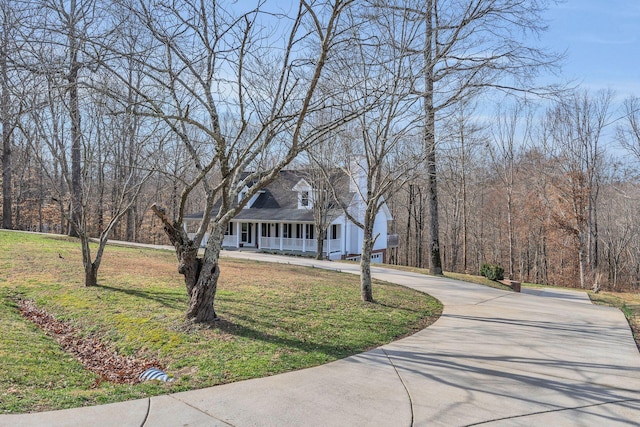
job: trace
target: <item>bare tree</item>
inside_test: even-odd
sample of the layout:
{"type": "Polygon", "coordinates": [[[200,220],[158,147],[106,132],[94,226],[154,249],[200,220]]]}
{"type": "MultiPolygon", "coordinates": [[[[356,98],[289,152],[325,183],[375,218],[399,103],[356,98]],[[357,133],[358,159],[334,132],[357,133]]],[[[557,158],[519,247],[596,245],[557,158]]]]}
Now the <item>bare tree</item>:
{"type": "Polygon", "coordinates": [[[317,92],[329,54],[339,42],[341,14],[351,1],[336,0],[311,2],[301,1],[292,13],[286,15],[261,4],[256,9],[241,11],[242,4],[225,5],[221,2],[163,3],[141,1],[132,3],[129,13],[149,37],[147,46],[128,53],[136,59],[143,49],[152,53],[142,65],[148,85],[134,88],[142,102],[137,114],[156,118],[179,140],[190,159],[192,172],[182,185],[175,216],[171,216],[164,208],[154,204],[153,209],[175,249],[190,301],[186,318],[196,322],[207,322],[217,319],[214,304],[220,270],[218,262],[225,231],[230,221],[260,189],[275,179],[280,171],[310,144],[345,120],[343,116],[318,128],[307,126],[307,115],[327,105],[317,92]],[[189,201],[199,190],[202,194],[203,218],[194,237],[190,238],[181,224],[189,201]],[[206,231],[211,232],[203,256],[197,254],[206,231]],[[275,36],[267,26],[278,26],[280,32],[275,36]]]}
{"type": "Polygon", "coordinates": [[[550,2],[542,0],[468,0],[457,2],[442,0],[413,1],[409,0],[375,2],[384,8],[381,13],[394,13],[413,22],[422,29],[422,39],[411,44],[416,60],[421,62],[422,66],[414,71],[421,76],[422,84],[415,87],[423,102],[424,132],[424,146],[429,197],[430,271],[434,274],[442,274],[442,264],[440,252],[437,184],[436,137],[436,123],[438,116],[457,103],[472,96],[485,89],[495,89],[511,92],[548,93],[550,88],[543,89],[535,88],[532,82],[538,73],[553,66],[558,58],[546,51],[532,46],[530,35],[539,33],[545,29],[542,13],[550,2]]]}
{"type": "MultiPolygon", "coordinates": [[[[77,236],[81,243],[86,286],[96,286],[98,272],[107,240],[116,223],[124,216],[141,190],[142,184],[150,175],[151,171],[138,180],[132,171],[121,181],[116,184],[120,190],[104,224],[98,219],[98,248],[94,257],[90,248],[94,207],[93,194],[103,194],[106,182],[103,178],[103,170],[113,163],[112,151],[106,148],[105,136],[108,126],[115,122],[114,117],[123,116],[125,112],[106,108],[105,98],[97,92],[93,79],[102,83],[109,78],[103,74],[98,75],[101,52],[110,28],[94,0],[63,2],[45,0],[31,2],[30,7],[39,9],[41,14],[33,14],[28,24],[32,30],[32,37],[22,53],[22,64],[39,84],[39,90],[29,101],[29,121],[21,122],[21,130],[50,185],[53,196],[60,204],[63,217],[70,225],[70,234],[77,236]],[[67,204],[71,206],[69,210],[64,209],[67,204]]],[[[120,140],[124,136],[109,132],[110,143],[120,140]]]]}
{"type": "Polygon", "coordinates": [[[471,208],[474,196],[472,189],[473,183],[477,179],[474,164],[480,164],[478,155],[479,147],[487,142],[485,127],[474,116],[476,112],[476,105],[471,102],[461,102],[450,117],[444,121],[441,144],[445,154],[440,164],[443,179],[445,198],[441,197],[440,202],[445,208],[445,222],[449,222],[449,227],[445,227],[449,234],[449,262],[444,262],[453,271],[457,271],[461,260],[462,271],[467,272],[469,268],[470,224],[471,208]]]}
{"type": "Polygon", "coordinates": [[[632,96],[624,100],[624,117],[623,124],[619,125],[617,129],[617,136],[622,146],[627,150],[640,162],[640,97],[632,96]]]}
{"type": "MultiPolygon", "coordinates": [[[[324,243],[327,238],[329,226],[334,218],[332,214],[335,212],[338,205],[335,201],[330,186],[329,180],[334,181],[336,173],[328,172],[328,179],[325,175],[324,170],[330,171],[335,167],[335,163],[331,163],[331,157],[327,157],[326,150],[323,150],[325,154],[318,154],[317,151],[313,150],[315,154],[311,157],[317,162],[322,162],[320,167],[314,164],[302,170],[302,176],[309,184],[312,188],[309,201],[313,213],[317,251],[315,259],[322,260],[324,249],[324,243]]],[[[318,144],[318,146],[326,146],[326,144],[318,144]]],[[[329,251],[326,256],[330,256],[329,251]]]]}
{"type": "Polygon", "coordinates": [[[507,219],[508,258],[509,262],[508,275],[510,279],[514,279],[516,269],[515,248],[516,244],[515,237],[515,210],[514,206],[516,195],[514,194],[518,170],[517,166],[518,162],[517,157],[518,153],[530,138],[531,118],[527,113],[523,104],[516,104],[508,110],[499,111],[493,129],[493,144],[488,147],[493,163],[493,167],[497,174],[506,194],[506,202],[505,206],[507,219]]]}
{"type": "Polygon", "coordinates": [[[638,200],[631,197],[625,191],[625,185],[617,191],[610,191],[603,206],[605,212],[600,231],[600,238],[602,239],[604,256],[608,267],[608,282],[614,290],[618,289],[623,271],[632,261],[628,255],[633,249],[633,243],[637,240],[640,229],[635,218],[638,211],[638,200]]]}
{"type": "MultiPolygon", "coordinates": [[[[81,109],[79,97],[79,81],[82,68],[87,66],[83,59],[82,53],[86,42],[90,36],[95,37],[91,28],[95,24],[94,17],[96,5],[95,0],[72,0],[68,2],[59,2],[55,0],[40,0],[33,5],[41,8],[44,18],[35,24],[40,26],[40,42],[49,45],[48,54],[52,55],[46,60],[41,58],[49,69],[47,73],[56,73],[66,81],[67,109],[69,117],[69,128],[71,143],[71,180],[70,184],[71,206],[71,226],[68,233],[75,237],[79,237],[81,232],[77,227],[81,223],[82,189],[82,142],[81,109]]],[[[39,67],[34,64],[34,68],[39,67]]]]}
{"type": "Polygon", "coordinates": [[[21,35],[19,30],[24,12],[18,8],[17,4],[10,2],[3,2],[0,6],[0,123],[2,129],[2,196],[3,207],[2,216],[2,228],[9,229],[13,228],[12,213],[13,200],[12,193],[13,174],[12,165],[12,137],[18,123],[22,107],[19,88],[25,86],[16,80],[18,76],[18,68],[15,62],[15,54],[19,51],[21,42],[21,35]]]}
{"type": "MultiPolygon", "coordinates": [[[[69,161],[68,150],[64,137],[65,133],[66,111],[62,99],[65,88],[58,88],[54,82],[48,89],[46,97],[41,100],[39,108],[30,109],[31,128],[24,125],[20,128],[33,148],[33,153],[50,185],[54,200],[63,201],[70,201],[69,190],[72,186],[72,169],[69,161]],[[50,168],[51,163],[59,166],[55,168],[50,168]],[[42,145],[47,150],[41,150],[42,145]]],[[[152,174],[150,169],[142,179],[136,181],[133,172],[122,182],[118,182],[120,198],[114,200],[107,222],[98,229],[98,249],[93,257],[90,244],[93,233],[91,231],[93,195],[102,193],[107,184],[99,179],[85,179],[81,197],[82,202],[77,219],[66,209],[62,210],[64,217],[77,232],[81,243],[86,286],[95,286],[103,253],[110,235],[115,225],[125,214],[141,190],[144,183],[152,174]]],[[[104,143],[99,135],[105,130],[100,129],[107,111],[101,108],[94,108],[92,119],[85,125],[91,127],[95,138],[85,138],[83,145],[83,169],[82,173],[85,178],[96,178],[95,173],[100,173],[102,168],[112,163],[113,158],[108,151],[102,151],[104,143]]],[[[114,139],[124,136],[109,134],[114,139]]]]}
{"type": "Polygon", "coordinates": [[[575,236],[577,243],[580,283],[583,289],[586,285],[587,276],[598,268],[598,251],[597,206],[603,162],[603,151],[600,145],[602,131],[608,120],[611,92],[601,92],[593,97],[587,92],[577,92],[560,103],[549,114],[550,145],[547,146],[559,172],[555,177],[555,187],[559,193],[559,201],[555,216],[558,225],[575,236]]]}
{"type": "MultiPolygon", "coordinates": [[[[376,221],[380,221],[379,214],[392,187],[400,187],[413,176],[421,158],[415,149],[417,136],[416,123],[411,119],[416,113],[417,99],[411,95],[413,77],[410,58],[406,49],[410,38],[414,36],[406,22],[394,15],[376,15],[373,20],[363,19],[362,15],[352,13],[350,26],[354,48],[344,60],[345,67],[342,73],[346,83],[344,92],[351,97],[350,104],[361,113],[350,127],[344,130],[341,137],[342,151],[347,157],[343,161],[345,173],[351,177],[351,188],[357,195],[349,206],[342,205],[346,217],[364,231],[360,259],[361,295],[362,301],[373,302],[373,297],[370,266],[372,253],[378,234],[374,235],[376,221]],[[403,43],[387,43],[393,39],[399,40],[403,43]]],[[[339,201],[336,188],[332,187],[334,198],[339,201]]],[[[364,18],[372,18],[366,12],[364,18]]]]}

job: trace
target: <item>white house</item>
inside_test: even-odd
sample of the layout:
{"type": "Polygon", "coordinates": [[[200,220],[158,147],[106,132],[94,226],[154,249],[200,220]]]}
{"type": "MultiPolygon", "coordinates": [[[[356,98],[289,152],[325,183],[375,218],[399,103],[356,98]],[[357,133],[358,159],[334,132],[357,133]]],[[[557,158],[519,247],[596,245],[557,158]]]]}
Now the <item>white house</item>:
{"type": "MultiPolygon", "coordinates": [[[[313,255],[317,253],[317,233],[314,220],[314,206],[319,191],[313,187],[307,173],[303,171],[283,170],[274,182],[263,189],[249,200],[245,208],[232,219],[226,232],[223,244],[224,248],[250,248],[287,253],[306,254],[313,255]]],[[[323,244],[323,256],[329,259],[347,259],[358,260],[361,253],[363,231],[349,220],[337,203],[329,206],[327,213],[328,223],[327,238],[323,244]]],[[[340,191],[340,203],[348,207],[350,215],[362,222],[364,207],[364,202],[361,196],[364,192],[366,181],[363,174],[338,172],[335,177],[334,187],[345,190],[340,191]]],[[[387,249],[388,224],[392,217],[385,202],[376,217],[374,228],[374,237],[378,235],[373,248],[372,262],[385,262],[387,249]]],[[[202,218],[203,212],[184,217],[186,231],[195,231],[202,218]]],[[[204,246],[209,235],[205,235],[204,246]]]]}

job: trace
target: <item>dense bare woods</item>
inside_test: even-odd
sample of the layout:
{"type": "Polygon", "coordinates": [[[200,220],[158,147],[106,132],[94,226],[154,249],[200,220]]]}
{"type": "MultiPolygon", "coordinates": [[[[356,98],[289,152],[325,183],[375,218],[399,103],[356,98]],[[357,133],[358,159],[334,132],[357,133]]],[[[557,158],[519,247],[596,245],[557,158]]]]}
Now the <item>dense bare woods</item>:
{"type": "Polygon", "coordinates": [[[2,126],[3,228],[75,234],[83,240],[88,285],[95,283],[102,249],[92,255],[87,242],[90,237],[174,244],[187,290],[192,299],[189,317],[202,322],[213,318],[218,255],[228,220],[281,170],[300,160],[298,155],[332,152],[331,159],[316,159],[314,164],[349,170],[349,160],[360,159],[366,170],[367,205],[373,218],[381,200],[388,201],[395,219],[390,229],[401,237],[396,262],[432,269],[477,273],[484,262],[501,264],[513,279],[550,284],[617,289],[640,286],[640,195],[637,168],[640,159],[639,104],[637,96],[574,89],[559,92],[558,86],[537,84],[536,76],[554,67],[558,57],[531,43],[528,36],[544,30],[545,1],[314,1],[301,1],[285,7],[268,1],[249,5],[227,2],[158,3],[141,0],[64,2],[35,0],[3,2],[0,41],[0,119],[2,126]],[[191,238],[181,226],[185,214],[204,210],[206,219],[191,238]],[[211,233],[203,259],[196,254],[205,232],[211,233]],[[332,150],[317,149],[322,142],[332,150]]]}
{"type": "MultiPolygon", "coordinates": [[[[592,93],[578,90],[550,106],[528,112],[516,104],[511,110],[499,109],[495,116],[484,122],[472,116],[467,118],[466,127],[459,125],[461,114],[456,115],[457,134],[449,129],[442,139],[440,175],[442,179],[440,205],[443,215],[443,262],[446,270],[478,274],[482,262],[499,263],[511,277],[523,281],[576,287],[621,289],[640,286],[637,260],[640,241],[640,224],[633,214],[640,206],[637,158],[618,144],[621,138],[631,141],[633,123],[627,109],[629,101],[618,110],[613,108],[611,92],[592,93]]],[[[395,225],[403,245],[418,248],[416,233],[421,202],[415,189],[407,185],[405,194],[399,196],[394,204],[395,225]],[[407,205],[407,193],[413,195],[411,204],[407,205]]],[[[400,264],[419,265],[414,252],[401,249],[400,264]]]]}

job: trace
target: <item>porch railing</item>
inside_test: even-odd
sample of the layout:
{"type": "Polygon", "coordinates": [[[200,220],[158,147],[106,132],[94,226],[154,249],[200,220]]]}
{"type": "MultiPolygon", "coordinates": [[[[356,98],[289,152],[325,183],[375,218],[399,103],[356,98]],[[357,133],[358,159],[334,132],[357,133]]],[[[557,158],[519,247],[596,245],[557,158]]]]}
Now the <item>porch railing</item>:
{"type": "Polygon", "coordinates": [[[237,236],[233,235],[225,235],[223,241],[223,246],[226,247],[235,247],[237,244],[237,236]]]}
{"type": "MultiPolygon", "coordinates": [[[[260,248],[263,249],[287,250],[291,251],[310,252],[317,252],[317,243],[316,239],[289,238],[271,237],[260,237],[260,248]],[[282,241],[282,248],[281,245],[281,239],[282,241]]],[[[329,248],[331,252],[339,252],[341,251],[339,239],[331,239],[324,242],[323,251],[326,254],[329,248]]]]}

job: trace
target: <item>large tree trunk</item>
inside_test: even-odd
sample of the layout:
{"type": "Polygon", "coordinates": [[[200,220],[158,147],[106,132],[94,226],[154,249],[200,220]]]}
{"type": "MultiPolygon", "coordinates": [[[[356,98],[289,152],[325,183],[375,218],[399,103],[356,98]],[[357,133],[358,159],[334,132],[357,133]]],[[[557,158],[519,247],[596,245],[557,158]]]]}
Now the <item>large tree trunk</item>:
{"type": "Polygon", "coordinates": [[[220,271],[218,264],[218,256],[215,253],[211,258],[206,256],[196,282],[193,286],[186,285],[190,289],[189,296],[190,300],[186,315],[186,318],[198,323],[203,323],[216,320],[217,316],[214,307],[214,303],[220,271]]]}
{"type": "Polygon", "coordinates": [[[425,72],[425,90],[423,98],[425,117],[425,145],[428,189],[428,201],[430,244],[430,263],[429,268],[431,274],[442,275],[442,264],[439,240],[439,226],[436,165],[435,117],[434,100],[434,37],[433,30],[434,26],[433,19],[433,0],[426,0],[426,35],[424,52],[425,72]]]}
{"type": "Polygon", "coordinates": [[[186,318],[197,323],[204,323],[216,320],[217,316],[214,307],[217,284],[220,272],[218,262],[224,234],[215,230],[221,227],[214,227],[210,235],[205,252],[204,258],[198,258],[198,248],[189,238],[182,225],[169,220],[165,210],[154,204],[151,208],[163,224],[164,230],[175,248],[179,264],[178,272],[183,275],[189,300],[189,304],[186,314],[186,318]]]}
{"type": "Polygon", "coordinates": [[[86,287],[97,286],[97,279],[98,269],[94,264],[90,262],[85,267],[85,285],[86,287]]]}
{"type": "MultiPolygon", "coordinates": [[[[428,190],[429,233],[430,243],[429,252],[430,250],[430,273],[436,275],[441,275],[443,271],[440,251],[439,236],[439,221],[438,206],[437,185],[436,166],[435,143],[435,139],[432,134],[428,139],[427,156],[428,190]]],[[[431,112],[431,131],[427,130],[427,135],[433,131],[433,112],[431,112]]]]}

